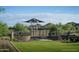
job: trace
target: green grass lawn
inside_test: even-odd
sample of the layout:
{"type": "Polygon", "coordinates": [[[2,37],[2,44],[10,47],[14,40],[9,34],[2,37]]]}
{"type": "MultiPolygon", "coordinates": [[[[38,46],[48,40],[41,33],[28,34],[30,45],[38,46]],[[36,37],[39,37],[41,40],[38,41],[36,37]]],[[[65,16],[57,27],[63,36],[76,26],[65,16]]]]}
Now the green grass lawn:
{"type": "Polygon", "coordinates": [[[71,52],[74,51],[72,52],[79,51],[79,43],[64,43],[57,41],[31,41],[29,42],[13,42],[17,48],[23,52],[67,52],[65,51],[70,52],[71,52]]]}

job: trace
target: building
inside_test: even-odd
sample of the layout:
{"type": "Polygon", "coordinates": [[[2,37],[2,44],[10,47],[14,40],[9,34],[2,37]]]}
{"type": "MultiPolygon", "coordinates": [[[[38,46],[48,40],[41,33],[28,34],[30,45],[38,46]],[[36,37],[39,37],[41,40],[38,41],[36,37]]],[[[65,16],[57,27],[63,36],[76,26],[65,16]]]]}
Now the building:
{"type": "Polygon", "coordinates": [[[33,18],[27,21],[24,22],[30,23],[30,26],[29,26],[31,34],[31,38],[34,39],[42,39],[46,38],[49,34],[49,29],[48,29],[40,24],[38,24],[44,22],[37,19],[33,18]]]}

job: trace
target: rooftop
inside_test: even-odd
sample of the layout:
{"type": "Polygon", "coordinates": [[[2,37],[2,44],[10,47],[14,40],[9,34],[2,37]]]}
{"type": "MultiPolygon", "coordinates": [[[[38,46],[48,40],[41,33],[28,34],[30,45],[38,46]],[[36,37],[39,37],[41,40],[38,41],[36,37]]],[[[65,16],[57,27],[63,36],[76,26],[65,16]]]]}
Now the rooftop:
{"type": "Polygon", "coordinates": [[[38,23],[44,22],[35,18],[33,18],[27,21],[23,21],[25,22],[30,23],[35,23],[40,22],[38,23]]]}

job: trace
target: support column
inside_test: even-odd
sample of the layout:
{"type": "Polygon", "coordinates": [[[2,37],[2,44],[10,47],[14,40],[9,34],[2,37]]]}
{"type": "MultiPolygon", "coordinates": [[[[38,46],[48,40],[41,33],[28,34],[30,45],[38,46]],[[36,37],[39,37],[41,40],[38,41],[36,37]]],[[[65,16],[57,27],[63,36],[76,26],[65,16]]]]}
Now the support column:
{"type": "Polygon", "coordinates": [[[11,34],[11,39],[13,42],[14,36],[14,31],[12,31],[11,34]]]}

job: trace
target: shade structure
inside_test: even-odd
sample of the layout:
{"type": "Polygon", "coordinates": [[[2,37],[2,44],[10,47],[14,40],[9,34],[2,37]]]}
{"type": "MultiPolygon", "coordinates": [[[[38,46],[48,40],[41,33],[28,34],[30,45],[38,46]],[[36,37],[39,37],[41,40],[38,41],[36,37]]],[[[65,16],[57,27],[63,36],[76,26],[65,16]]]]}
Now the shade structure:
{"type": "Polygon", "coordinates": [[[30,23],[40,23],[45,22],[40,20],[39,20],[35,18],[33,18],[27,21],[23,21],[25,22],[30,23]]]}

